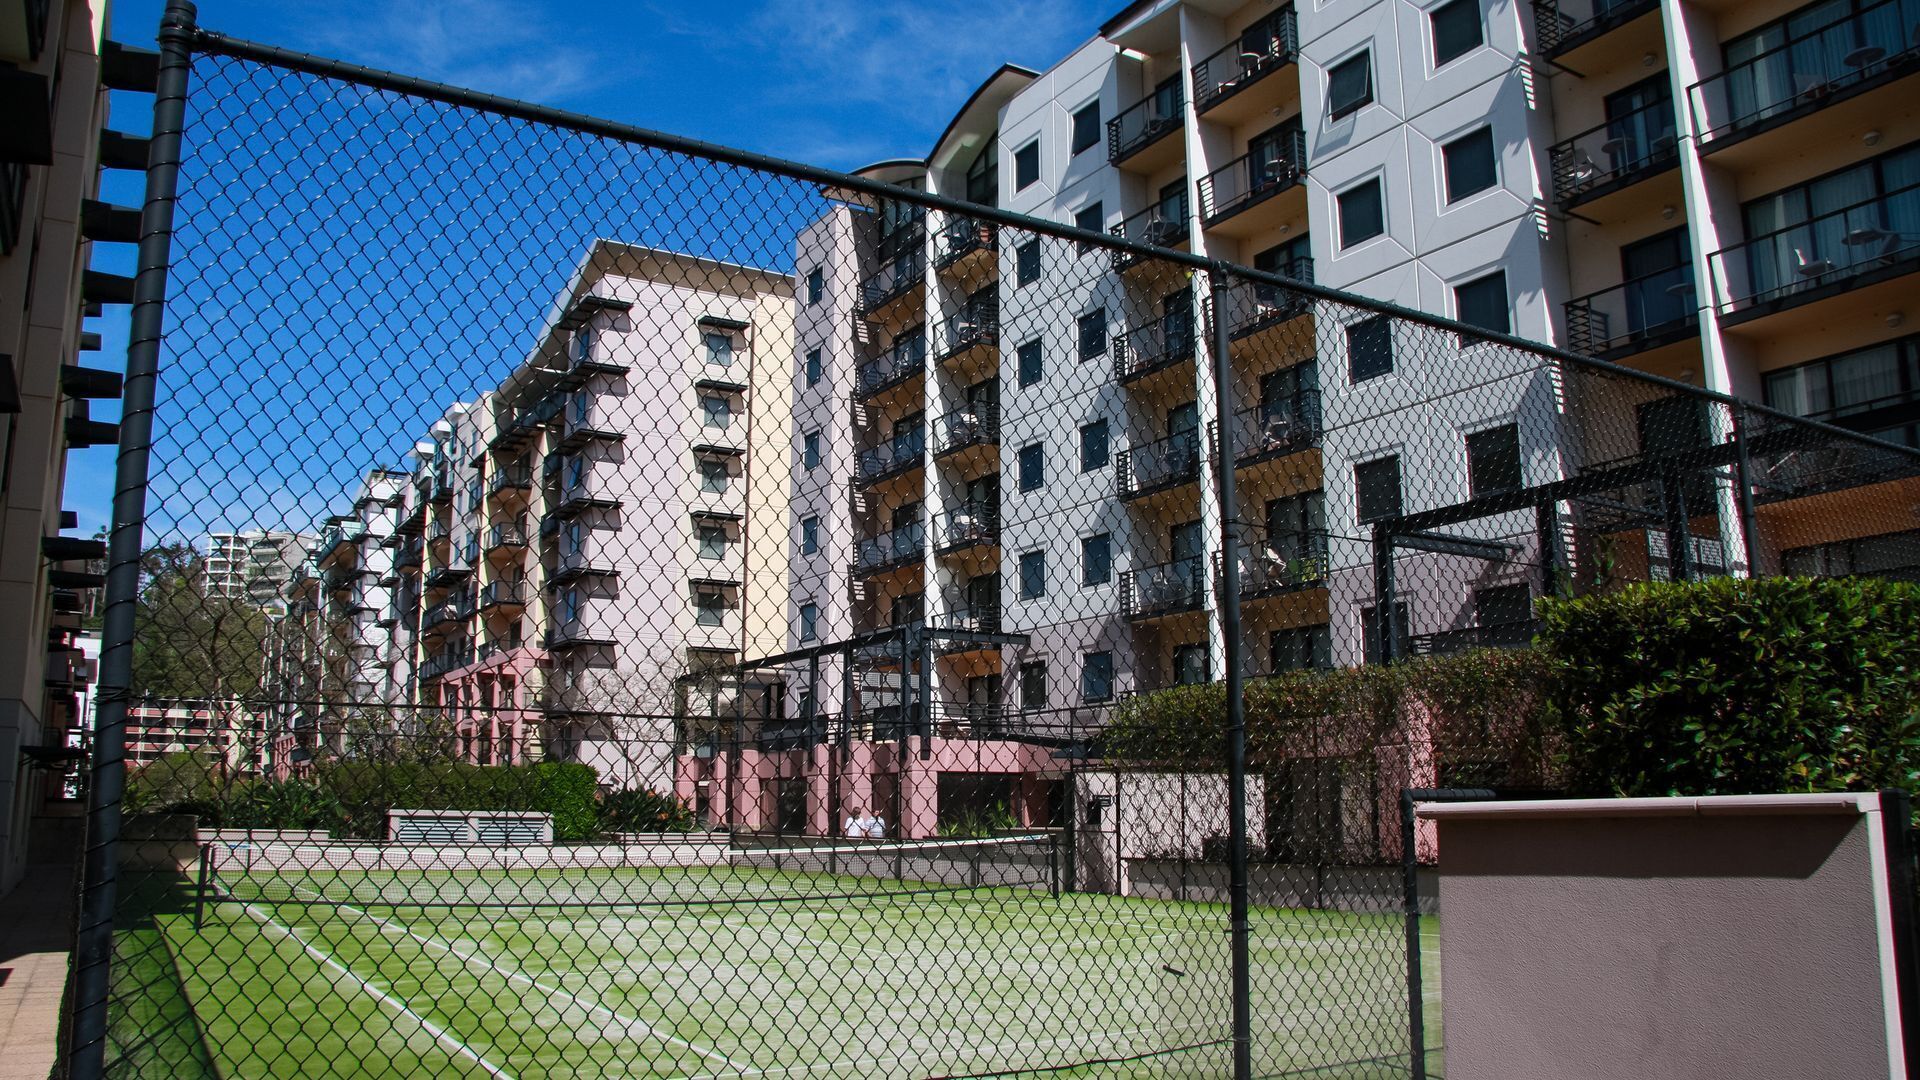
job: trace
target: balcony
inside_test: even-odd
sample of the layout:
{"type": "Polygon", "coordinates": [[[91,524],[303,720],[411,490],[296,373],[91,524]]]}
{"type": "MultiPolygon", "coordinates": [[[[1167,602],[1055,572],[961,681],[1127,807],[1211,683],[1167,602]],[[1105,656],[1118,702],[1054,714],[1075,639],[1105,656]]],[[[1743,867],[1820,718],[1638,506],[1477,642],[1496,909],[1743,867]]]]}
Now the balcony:
{"type": "Polygon", "coordinates": [[[872,538],[860,539],[857,544],[856,559],[853,569],[856,574],[869,574],[917,563],[924,559],[926,544],[926,529],[924,523],[916,522],[895,528],[872,538]]]}
{"type": "MultiPolygon", "coordinates": [[[[1228,289],[1214,318],[1225,320],[1230,340],[1238,345],[1245,344],[1251,351],[1278,354],[1291,344],[1303,345],[1306,351],[1312,351],[1313,339],[1310,333],[1297,342],[1265,340],[1266,333],[1312,311],[1313,300],[1310,295],[1265,282],[1239,282],[1228,289]]],[[[1274,271],[1279,276],[1312,285],[1314,279],[1314,265],[1312,258],[1300,256],[1274,271]]]]}
{"type": "MultiPolygon", "coordinates": [[[[1328,535],[1323,531],[1314,531],[1285,538],[1278,544],[1243,545],[1237,553],[1238,584],[1243,599],[1258,599],[1326,586],[1328,576],[1328,535]]],[[[1213,556],[1216,585],[1217,590],[1223,578],[1224,561],[1217,551],[1213,556]]]]}
{"type": "Polygon", "coordinates": [[[992,258],[976,259],[968,258],[977,254],[991,253],[997,250],[997,225],[967,217],[952,217],[941,230],[936,242],[935,269],[939,271],[957,270],[963,273],[972,272],[977,262],[982,270],[995,264],[992,258]]]}
{"type": "Polygon", "coordinates": [[[438,678],[452,671],[474,663],[474,655],[470,646],[453,646],[431,652],[424,656],[420,665],[419,677],[424,680],[438,678]]]}
{"type": "Polygon", "coordinates": [[[1677,125],[1672,100],[1661,100],[1615,118],[1551,147],[1548,152],[1556,202],[1562,209],[1578,206],[1624,188],[1677,165],[1677,125]]]}
{"type": "Polygon", "coordinates": [[[565,410],[560,451],[573,451],[592,441],[624,441],[626,437],[620,426],[620,418],[613,415],[598,393],[582,389],[574,394],[565,410]]]}
{"type": "Polygon", "coordinates": [[[482,610],[501,608],[521,609],[525,607],[528,601],[529,587],[525,581],[496,580],[487,584],[482,591],[480,605],[482,610]]]}
{"type": "Polygon", "coordinates": [[[1184,99],[1182,92],[1176,87],[1165,93],[1153,93],[1108,121],[1107,126],[1109,163],[1116,166],[1131,161],[1142,171],[1151,171],[1164,163],[1161,159],[1173,156],[1163,152],[1148,155],[1144,153],[1183,127],[1184,99]]]}
{"type": "Polygon", "coordinates": [[[1408,640],[1410,654],[1415,657],[1446,656],[1477,649],[1521,649],[1530,647],[1541,626],[1537,621],[1523,621],[1471,626],[1424,634],[1411,635],[1408,640]]]}
{"type": "Polygon", "coordinates": [[[444,470],[436,470],[426,493],[426,501],[435,505],[445,505],[451,502],[453,491],[451,480],[446,474],[444,470]]]}
{"type": "Polygon", "coordinates": [[[530,465],[515,465],[495,471],[487,489],[490,496],[499,497],[510,494],[523,496],[531,491],[533,484],[532,470],[530,465]]]}
{"type": "MultiPolygon", "coordinates": [[[[940,619],[941,628],[962,634],[993,635],[1002,632],[1002,615],[998,603],[987,605],[954,607],[940,619]]],[[[951,656],[984,650],[999,650],[999,642],[971,640],[961,637],[949,638],[935,638],[935,647],[939,655],[951,656]]]]}
{"type": "MultiPolygon", "coordinates": [[[[1189,206],[1184,194],[1178,198],[1158,203],[1124,219],[1108,229],[1113,236],[1129,242],[1168,248],[1184,247],[1189,241],[1189,206]]],[[[1134,266],[1157,262],[1148,257],[1115,250],[1110,254],[1115,271],[1122,271],[1134,266]]]]}
{"type": "Polygon", "coordinates": [[[997,403],[981,402],[958,409],[936,418],[933,423],[934,456],[940,458],[974,447],[998,445],[999,439],[999,415],[997,403]]]}
{"type": "Polygon", "coordinates": [[[942,513],[936,520],[935,534],[936,553],[944,555],[957,553],[974,547],[997,545],[999,535],[999,514],[997,505],[968,503],[942,513]]]}
{"type": "Polygon", "coordinates": [[[1228,421],[1229,448],[1237,467],[1244,467],[1319,447],[1323,430],[1320,393],[1314,390],[1302,390],[1293,395],[1234,412],[1228,421]]]}
{"type": "Polygon", "coordinates": [[[1715,253],[1712,258],[1719,279],[1726,282],[1727,291],[1719,306],[1728,325],[1868,284],[1909,274],[1920,267],[1920,183],[1771,232],[1715,253]]]}
{"type": "Polygon", "coordinates": [[[1185,312],[1161,318],[1152,323],[1117,336],[1112,343],[1115,379],[1123,384],[1135,382],[1155,373],[1192,361],[1194,354],[1194,319],[1185,312]]]}
{"type": "Polygon", "coordinates": [[[424,544],[419,537],[413,537],[404,542],[400,547],[396,556],[395,566],[397,570],[416,569],[422,566],[424,562],[424,544]]]}
{"type": "MultiPolygon", "coordinates": [[[[1893,446],[1883,447],[1872,441],[1829,435],[1784,419],[1749,412],[1745,430],[1752,453],[1748,472],[1756,502],[1762,505],[1920,476],[1920,467],[1910,453],[1893,446]]],[[[1876,402],[1862,403],[1857,413],[1814,417],[1851,428],[1863,428],[1895,418],[1911,417],[1917,412],[1915,395],[1897,395],[1876,402]]]]}
{"type": "MultiPolygon", "coordinates": [[[[1231,122],[1240,117],[1225,115],[1228,102],[1267,78],[1296,62],[1298,45],[1297,22],[1294,9],[1289,5],[1250,28],[1224,47],[1198,62],[1192,69],[1196,110],[1206,116],[1221,107],[1221,112],[1207,118],[1231,122]]],[[[1251,115],[1259,111],[1262,101],[1236,111],[1251,115]]]]}
{"type": "Polygon", "coordinates": [[[528,444],[539,430],[557,419],[564,405],[564,397],[548,394],[532,405],[516,411],[508,422],[501,425],[497,434],[489,445],[489,450],[502,451],[515,450],[528,444]]]}
{"type": "Polygon", "coordinates": [[[322,574],[322,584],[324,592],[333,593],[345,592],[362,574],[356,565],[331,567],[322,574]]]}
{"type": "Polygon", "coordinates": [[[881,265],[861,283],[854,314],[858,317],[873,319],[879,317],[897,301],[916,293],[925,276],[925,250],[920,238],[916,236],[903,239],[905,246],[899,254],[881,265]]]}
{"type": "Polygon", "coordinates": [[[614,508],[622,505],[622,500],[611,489],[605,477],[597,476],[591,469],[569,477],[561,486],[558,504],[553,512],[562,517],[572,516],[590,508],[614,508]]]}
{"type": "Polygon", "coordinates": [[[1534,0],[1534,21],[1539,48],[1547,57],[1556,58],[1658,8],[1658,0],[1534,0]]]}
{"type": "MultiPolygon", "coordinates": [[[[1291,128],[1282,135],[1276,147],[1240,157],[1201,178],[1198,189],[1207,228],[1215,228],[1266,203],[1273,198],[1302,184],[1306,169],[1306,140],[1303,130],[1291,128]]],[[[1253,215],[1235,223],[1241,232],[1258,231],[1278,221],[1284,209],[1276,206],[1273,213],[1253,215]]],[[[1305,203],[1303,191],[1295,209],[1304,220],[1305,203]]]]}
{"type": "MultiPolygon", "coordinates": [[[[1920,40],[1912,36],[1916,27],[1902,0],[1887,0],[1818,26],[1790,29],[1781,43],[1689,88],[1688,97],[1703,153],[1711,154],[1728,145],[1791,122],[1919,71],[1920,40]]],[[[1870,112],[1850,119],[1876,120],[1870,112]]]]}
{"type": "Polygon", "coordinates": [[[481,550],[480,538],[477,534],[469,536],[460,548],[460,560],[470,567],[479,561],[481,550]]]}
{"type": "Polygon", "coordinates": [[[990,292],[970,302],[946,320],[939,362],[956,371],[970,373],[994,359],[993,349],[998,345],[999,325],[999,308],[997,296],[990,292]]]}
{"type": "Polygon", "coordinates": [[[1127,618],[1138,620],[1197,610],[1204,606],[1206,597],[1205,578],[1206,561],[1198,555],[1158,565],[1123,572],[1120,576],[1121,609],[1127,618]]]}
{"type": "Polygon", "coordinates": [[[430,633],[445,626],[463,621],[472,613],[472,606],[465,594],[456,594],[439,603],[429,606],[422,612],[420,623],[422,631],[430,633]]]}
{"type": "Polygon", "coordinates": [[[1117,492],[1122,499],[1135,499],[1198,481],[1199,476],[1200,440],[1198,432],[1189,430],[1120,451],[1115,457],[1117,492]]]}
{"type": "Polygon", "coordinates": [[[864,362],[856,369],[855,397],[859,400],[870,399],[886,391],[902,385],[917,376],[924,374],[926,361],[926,342],[924,333],[917,333],[897,342],[882,354],[864,362]]]}
{"type": "Polygon", "coordinates": [[[1698,320],[1693,267],[1689,264],[1643,277],[1565,303],[1564,310],[1569,350],[1585,355],[1610,358],[1612,354],[1626,354],[1673,343],[1695,334],[1698,320]]]}
{"type": "Polygon", "coordinates": [[[860,451],[856,459],[855,484],[863,486],[870,485],[908,473],[924,466],[926,454],[925,427],[916,426],[895,436],[878,446],[860,451]]]}
{"type": "Polygon", "coordinates": [[[529,540],[526,529],[521,525],[513,523],[500,523],[491,527],[487,535],[486,549],[489,554],[505,551],[516,551],[523,550],[528,546],[529,540]]]}

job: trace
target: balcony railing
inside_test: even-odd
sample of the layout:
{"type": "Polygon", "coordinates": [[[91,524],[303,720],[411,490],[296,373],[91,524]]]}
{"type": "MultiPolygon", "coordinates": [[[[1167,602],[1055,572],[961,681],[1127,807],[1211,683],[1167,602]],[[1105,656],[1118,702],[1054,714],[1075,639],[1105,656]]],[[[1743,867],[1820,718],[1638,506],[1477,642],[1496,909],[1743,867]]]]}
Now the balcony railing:
{"type": "Polygon", "coordinates": [[[1537,41],[1542,52],[1549,55],[1626,22],[1658,7],[1657,0],[1533,0],[1537,41]]]}
{"type": "Polygon", "coordinates": [[[924,427],[917,426],[898,434],[880,445],[860,451],[856,460],[856,483],[869,484],[903,474],[925,464],[926,436],[924,427]]]}
{"type": "Polygon", "coordinates": [[[1671,99],[1653,102],[1550,147],[1549,158],[1556,201],[1564,206],[1576,204],[1587,196],[1620,187],[1678,164],[1677,123],[1671,99]]]}
{"type": "Polygon", "coordinates": [[[925,250],[920,242],[907,243],[899,255],[882,264],[861,283],[859,304],[857,314],[869,314],[914,290],[925,278],[925,250]]]}
{"type": "Polygon", "coordinates": [[[1530,647],[1541,625],[1533,620],[1466,627],[1409,636],[1410,653],[1415,656],[1444,656],[1481,648],[1518,649],[1530,647]]]}
{"type": "Polygon", "coordinates": [[[896,528],[872,538],[860,539],[857,543],[855,572],[871,572],[920,561],[925,555],[926,529],[923,523],[917,522],[896,528]]]}
{"type": "MultiPolygon", "coordinates": [[[[1190,209],[1183,193],[1177,198],[1158,202],[1110,227],[1109,231],[1113,236],[1129,242],[1170,248],[1185,245],[1189,239],[1188,218],[1190,209]]],[[[1114,269],[1121,270],[1140,262],[1143,258],[1116,249],[1112,254],[1114,269]]]]}
{"type": "Polygon", "coordinates": [[[1180,91],[1166,95],[1152,93],[1107,122],[1109,164],[1118,164],[1183,126],[1184,99],[1180,91]]]}
{"type": "Polygon", "coordinates": [[[1234,460],[1242,465],[1317,447],[1321,443],[1322,427],[1321,397],[1317,390],[1302,390],[1292,395],[1234,412],[1229,418],[1227,426],[1230,448],[1234,460]]]}
{"type": "Polygon", "coordinates": [[[981,401],[935,418],[933,425],[935,456],[952,453],[973,446],[996,444],[999,440],[999,417],[997,404],[981,401]]]}
{"type": "Polygon", "coordinates": [[[527,530],[519,524],[509,523],[500,523],[490,527],[487,539],[487,549],[491,551],[509,548],[525,548],[528,544],[527,530]]]}
{"type": "Polygon", "coordinates": [[[1721,310],[1731,313],[1883,271],[1890,271],[1920,257],[1920,183],[1771,232],[1715,253],[1713,260],[1728,289],[1721,310]]]}
{"type": "Polygon", "coordinates": [[[1189,429],[1152,442],[1129,447],[1116,455],[1116,478],[1118,494],[1123,498],[1137,497],[1197,480],[1199,475],[1200,453],[1200,434],[1189,429]]]}
{"type": "Polygon", "coordinates": [[[1124,615],[1133,618],[1142,618],[1197,609],[1205,604],[1205,560],[1199,555],[1158,565],[1123,572],[1120,577],[1121,604],[1124,615]]]}
{"type": "Polygon", "coordinates": [[[1683,333],[1698,324],[1693,265],[1689,263],[1566,302],[1564,309],[1569,350],[1588,355],[1600,355],[1618,349],[1662,343],[1669,336],[1683,333]]]}
{"type": "Polygon", "coordinates": [[[999,514],[997,505],[968,503],[944,512],[936,521],[936,550],[943,553],[960,550],[974,545],[996,543],[999,535],[999,514]]]}
{"type": "Polygon", "coordinates": [[[856,393],[861,396],[871,396],[897,385],[924,371],[926,360],[926,340],[923,332],[897,342],[884,353],[862,363],[856,371],[856,393]]]}
{"type": "MultiPolygon", "coordinates": [[[[1814,434],[1790,421],[1749,413],[1742,430],[1754,448],[1748,473],[1757,502],[1770,503],[1920,476],[1912,457],[1898,448],[1877,446],[1869,441],[1814,434]]],[[[1904,412],[1901,406],[1911,406],[1916,395],[1900,395],[1877,404],[1880,409],[1904,412]]],[[[1830,415],[1815,417],[1851,427],[1850,418],[1830,415]]]]}
{"type": "Polygon", "coordinates": [[[1164,317],[1152,323],[1117,336],[1113,341],[1114,367],[1116,380],[1125,383],[1191,359],[1194,354],[1194,319],[1185,312],[1164,317]]]}
{"type": "Polygon", "coordinates": [[[1195,64],[1192,70],[1197,111],[1203,113],[1215,105],[1254,84],[1265,76],[1294,62],[1298,46],[1297,22],[1294,9],[1289,5],[1237,37],[1224,47],[1195,64]]]}
{"type": "Polygon", "coordinates": [[[988,294],[949,317],[944,324],[944,340],[940,359],[944,361],[979,346],[997,344],[999,330],[999,312],[997,296],[988,294]]]}
{"type": "Polygon", "coordinates": [[[1306,140],[1303,129],[1291,128],[1283,134],[1274,148],[1234,159],[1221,168],[1200,178],[1199,191],[1203,215],[1210,226],[1249,208],[1302,182],[1306,166],[1306,140]]]}
{"type": "MultiPolygon", "coordinates": [[[[1242,597],[1261,597],[1325,585],[1328,575],[1328,537],[1324,531],[1311,531],[1279,539],[1275,542],[1243,545],[1237,553],[1238,584],[1242,597]]],[[[1213,557],[1217,585],[1222,579],[1223,558],[1216,552],[1213,557]]]]}
{"type": "MultiPolygon", "coordinates": [[[[1264,282],[1241,282],[1226,291],[1221,309],[1215,312],[1215,318],[1224,318],[1231,338],[1243,338],[1311,311],[1312,300],[1308,295],[1264,282]]],[[[1311,284],[1314,280],[1314,266],[1311,257],[1299,257],[1276,269],[1277,275],[1311,284]]]]}
{"type": "Polygon", "coordinates": [[[397,569],[414,568],[421,566],[424,561],[424,544],[420,537],[412,537],[405,541],[401,546],[397,554],[395,564],[397,569]]]}
{"type": "Polygon", "coordinates": [[[523,606],[527,603],[528,587],[524,581],[498,580],[486,584],[481,596],[481,608],[500,606],[523,606]]]}
{"type": "Polygon", "coordinates": [[[440,677],[450,671],[470,665],[474,662],[474,654],[470,648],[448,648],[429,653],[421,661],[419,676],[424,679],[440,677]]]}
{"type": "Polygon", "coordinates": [[[489,493],[496,495],[509,490],[530,490],[534,486],[531,465],[516,465],[495,471],[489,485],[489,493]]]}
{"type": "MultiPolygon", "coordinates": [[[[952,609],[940,620],[942,626],[946,629],[978,634],[996,634],[1001,632],[1002,622],[1002,613],[998,603],[975,606],[959,606],[952,609]]],[[[953,651],[958,642],[945,642],[942,647],[946,651],[953,651]]]]}
{"type": "Polygon", "coordinates": [[[938,236],[936,251],[936,269],[944,269],[953,265],[971,253],[978,251],[991,251],[997,249],[997,228],[994,224],[967,217],[954,217],[949,219],[938,236]]]}
{"type": "Polygon", "coordinates": [[[463,592],[426,608],[422,614],[420,624],[423,630],[431,630],[438,626],[463,620],[472,613],[472,605],[463,592]]]}
{"type": "Polygon", "coordinates": [[[1705,150],[1711,151],[1712,142],[1809,111],[1851,91],[1912,72],[1920,53],[1920,40],[1906,0],[1887,0],[1824,24],[1792,30],[1779,45],[1757,56],[1744,60],[1689,88],[1689,104],[1705,150]]]}

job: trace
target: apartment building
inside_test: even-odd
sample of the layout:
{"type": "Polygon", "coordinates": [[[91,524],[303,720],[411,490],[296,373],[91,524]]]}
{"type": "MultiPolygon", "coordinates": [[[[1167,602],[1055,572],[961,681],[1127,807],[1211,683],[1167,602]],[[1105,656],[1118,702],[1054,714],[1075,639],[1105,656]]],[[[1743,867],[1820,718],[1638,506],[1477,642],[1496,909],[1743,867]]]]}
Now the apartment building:
{"type": "Polygon", "coordinates": [[[294,571],[306,557],[307,550],[317,542],[318,537],[293,532],[266,530],[209,533],[205,541],[204,590],[208,596],[249,601],[264,608],[281,609],[285,603],[284,590],[294,571]]]}

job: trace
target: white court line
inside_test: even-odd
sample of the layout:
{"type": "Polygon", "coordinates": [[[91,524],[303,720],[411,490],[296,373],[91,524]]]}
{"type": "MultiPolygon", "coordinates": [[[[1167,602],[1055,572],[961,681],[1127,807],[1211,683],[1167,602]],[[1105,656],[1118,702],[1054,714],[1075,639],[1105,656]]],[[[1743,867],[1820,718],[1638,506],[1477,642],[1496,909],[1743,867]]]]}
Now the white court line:
{"type": "Polygon", "coordinates": [[[294,941],[311,957],[350,980],[378,1001],[412,1020],[439,1041],[451,1047],[461,1056],[469,1059],[498,1080],[516,1080],[510,1073],[486,1059],[447,1031],[414,1011],[401,1001],[380,989],[345,966],[330,954],[311,944],[297,931],[260,911],[251,902],[242,905],[246,912],[265,926],[294,941]]]}
{"type": "MultiPolygon", "coordinates": [[[[619,1013],[593,1000],[587,1000],[561,988],[549,985],[511,968],[501,967],[484,956],[463,951],[447,943],[421,936],[404,925],[380,918],[350,904],[332,902],[386,929],[400,933],[425,946],[442,950],[468,963],[482,966],[514,982],[518,982],[552,996],[563,997],[588,1010],[606,1015],[626,1027],[629,1034],[639,1031],[657,1040],[682,1047],[702,1057],[736,1070],[742,1069],[742,1065],[716,1050],[701,1046],[658,1029],[642,1020],[619,1013]]],[[[325,899],[323,895],[294,886],[295,891],[306,891],[320,899],[325,899]]]]}

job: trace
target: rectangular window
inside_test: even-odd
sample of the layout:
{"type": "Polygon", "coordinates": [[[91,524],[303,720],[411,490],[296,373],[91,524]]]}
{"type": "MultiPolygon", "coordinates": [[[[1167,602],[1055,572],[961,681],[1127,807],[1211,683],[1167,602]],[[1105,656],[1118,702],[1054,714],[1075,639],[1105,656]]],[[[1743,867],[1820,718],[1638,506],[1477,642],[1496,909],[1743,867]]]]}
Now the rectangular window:
{"type": "Polygon", "coordinates": [[[1342,248],[1350,247],[1384,233],[1384,209],[1381,181],[1376,177],[1348,189],[1337,196],[1339,223],[1342,248]]]}
{"type": "MultiPolygon", "coordinates": [[[[1074,225],[1078,228],[1089,231],[1102,233],[1106,232],[1103,203],[1099,201],[1095,201],[1075,213],[1074,218],[1074,225]]],[[[1078,245],[1078,254],[1083,256],[1100,249],[1095,245],[1083,242],[1078,245]]]]}
{"type": "Polygon", "coordinates": [[[724,594],[716,590],[701,589],[695,592],[696,616],[696,624],[703,626],[723,626],[726,603],[724,594]]]}
{"type": "Polygon", "coordinates": [[[1081,695],[1083,702],[1104,702],[1113,698],[1114,661],[1112,652],[1103,650],[1084,654],[1081,677],[1081,695]]]}
{"type": "Polygon", "coordinates": [[[725,558],[727,543],[727,531],[725,526],[713,526],[699,526],[698,531],[698,552],[701,559],[715,560],[725,558]]]}
{"type": "Polygon", "coordinates": [[[701,404],[705,426],[724,430],[730,427],[731,415],[730,403],[727,398],[719,396],[701,396],[701,404]]]}
{"type": "Polygon", "coordinates": [[[701,491],[708,493],[725,493],[728,489],[730,479],[728,467],[725,461],[713,458],[700,458],[698,465],[701,491]]]}
{"type": "Polygon", "coordinates": [[[1078,345],[1079,359],[1083,361],[1106,354],[1108,332],[1106,311],[1103,307],[1080,315],[1078,322],[1078,345]]]}
{"type": "Polygon", "coordinates": [[[1016,286],[1024,286],[1036,282],[1039,278],[1041,270],[1041,241],[1036,238],[1020,245],[1016,250],[1016,286]]]}
{"type": "MultiPolygon", "coordinates": [[[[1365,662],[1375,664],[1384,662],[1382,635],[1376,606],[1368,606],[1361,609],[1361,619],[1365,662]]],[[[1401,602],[1393,605],[1393,633],[1396,656],[1404,658],[1411,652],[1411,636],[1408,604],[1401,602]]]]}
{"type": "Polygon", "coordinates": [[[802,604],[799,609],[799,636],[801,641],[811,641],[817,638],[818,607],[816,603],[808,602],[802,604]]]}
{"type": "Polygon", "coordinates": [[[810,305],[820,303],[823,297],[824,287],[824,277],[822,268],[817,266],[809,270],[807,278],[807,301],[810,305]]]}
{"type": "Polygon", "coordinates": [[[1022,190],[1038,181],[1040,172],[1039,144],[1037,139],[1017,149],[1014,154],[1014,182],[1016,191],[1022,190]]]}
{"type": "Polygon", "coordinates": [[[1433,44],[1434,66],[1438,68],[1484,43],[1478,0],[1450,0],[1429,12],[1433,44]]]}
{"type": "Polygon", "coordinates": [[[1331,667],[1331,635],[1328,623],[1272,631],[1269,642],[1269,671],[1274,674],[1300,670],[1324,670],[1331,667]]]}
{"type": "Polygon", "coordinates": [[[816,554],[819,550],[819,519],[816,515],[803,519],[801,526],[801,548],[802,554],[809,555],[816,554]]]}
{"type": "Polygon", "coordinates": [[[1348,325],[1346,331],[1351,382],[1355,384],[1389,374],[1394,370],[1393,335],[1391,320],[1386,316],[1374,316],[1348,325]]]}
{"type": "Polygon", "coordinates": [[[1358,110],[1373,101],[1370,50],[1363,50],[1353,56],[1332,66],[1328,71],[1327,95],[1330,119],[1337,120],[1358,110]]]}
{"type": "Polygon", "coordinates": [[[1082,586],[1095,586],[1107,584],[1111,580],[1112,564],[1112,539],[1110,533],[1102,533],[1082,538],[1082,586]]]}
{"type": "Polygon", "coordinates": [[[1071,153],[1076,155],[1098,145],[1101,141],[1101,122],[1099,104],[1097,98],[1072,114],[1072,130],[1071,153]]]}
{"type": "Polygon", "coordinates": [[[1481,128],[1444,145],[1442,151],[1448,203],[1455,202],[1474,194],[1494,187],[1497,182],[1497,170],[1493,135],[1490,126],[1481,128]]]}
{"type": "Polygon", "coordinates": [[[1018,489],[1023,492],[1036,490],[1044,486],[1044,446],[1040,443],[1034,443],[1020,449],[1018,453],[1018,489]]]}
{"type": "Polygon", "coordinates": [[[720,333],[707,333],[704,338],[708,364],[724,367],[729,367],[732,361],[733,343],[731,336],[720,333]]]}
{"type": "Polygon", "coordinates": [[[1517,490],[1524,487],[1517,424],[1507,424],[1470,434],[1466,438],[1470,494],[1475,497],[1517,490]]]}
{"type": "Polygon", "coordinates": [[[1476,625],[1483,628],[1511,628],[1525,626],[1533,621],[1533,604],[1531,590],[1524,584],[1485,588],[1475,591],[1473,598],[1476,625]]]}
{"type": "Polygon", "coordinates": [[[1043,374],[1042,353],[1042,343],[1040,339],[1035,339],[1017,346],[1017,363],[1018,383],[1019,387],[1028,387],[1039,382],[1043,374]]]}
{"type": "Polygon", "coordinates": [[[811,387],[819,383],[823,373],[822,349],[817,348],[807,351],[805,363],[805,372],[806,386],[811,387]]]}
{"type": "Polygon", "coordinates": [[[1400,457],[1392,455],[1356,465],[1354,470],[1356,490],[1357,520],[1362,524],[1399,516],[1402,510],[1400,457]]]}
{"type": "Polygon", "coordinates": [[[1031,711],[1037,711],[1048,707],[1048,664],[1044,661],[1029,661],[1019,665],[1019,681],[1021,704],[1022,708],[1031,711]]]}
{"type": "MultiPolygon", "coordinates": [[[[1502,334],[1510,332],[1510,320],[1506,278],[1503,270],[1455,287],[1456,317],[1463,323],[1502,334]]],[[[1475,339],[1463,334],[1461,342],[1463,347],[1474,343],[1475,339]]]]}
{"type": "Polygon", "coordinates": [[[1046,574],[1045,553],[1041,551],[1028,551],[1020,554],[1018,558],[1018,597],[1023,600],[1037,599],[1045,595],[1046,587],[1046,574]]]}
{"type": "Polygon", "coordinates": [[[821,440],[821,433],[817,431],[806,433],[803,438],[803,468],[810,470],[817,467],[822,463],[821,440]]]}
{"type": "Polygon", "coordinates": [[[1203,643],[1189,643],[1176,646],[1173,657],[1175,685],[1187,686],[1204,684],[1211,681],[1210,658],[1207,645],[1203,643]]]}
{"type": "Polygon", "coordinates": [[[1105,468],[1110,463],[1110,434],[1108,422],[1103,418],[1080,427],[1080,445],[1081,469],[1083,473],[1105,468]]]}

